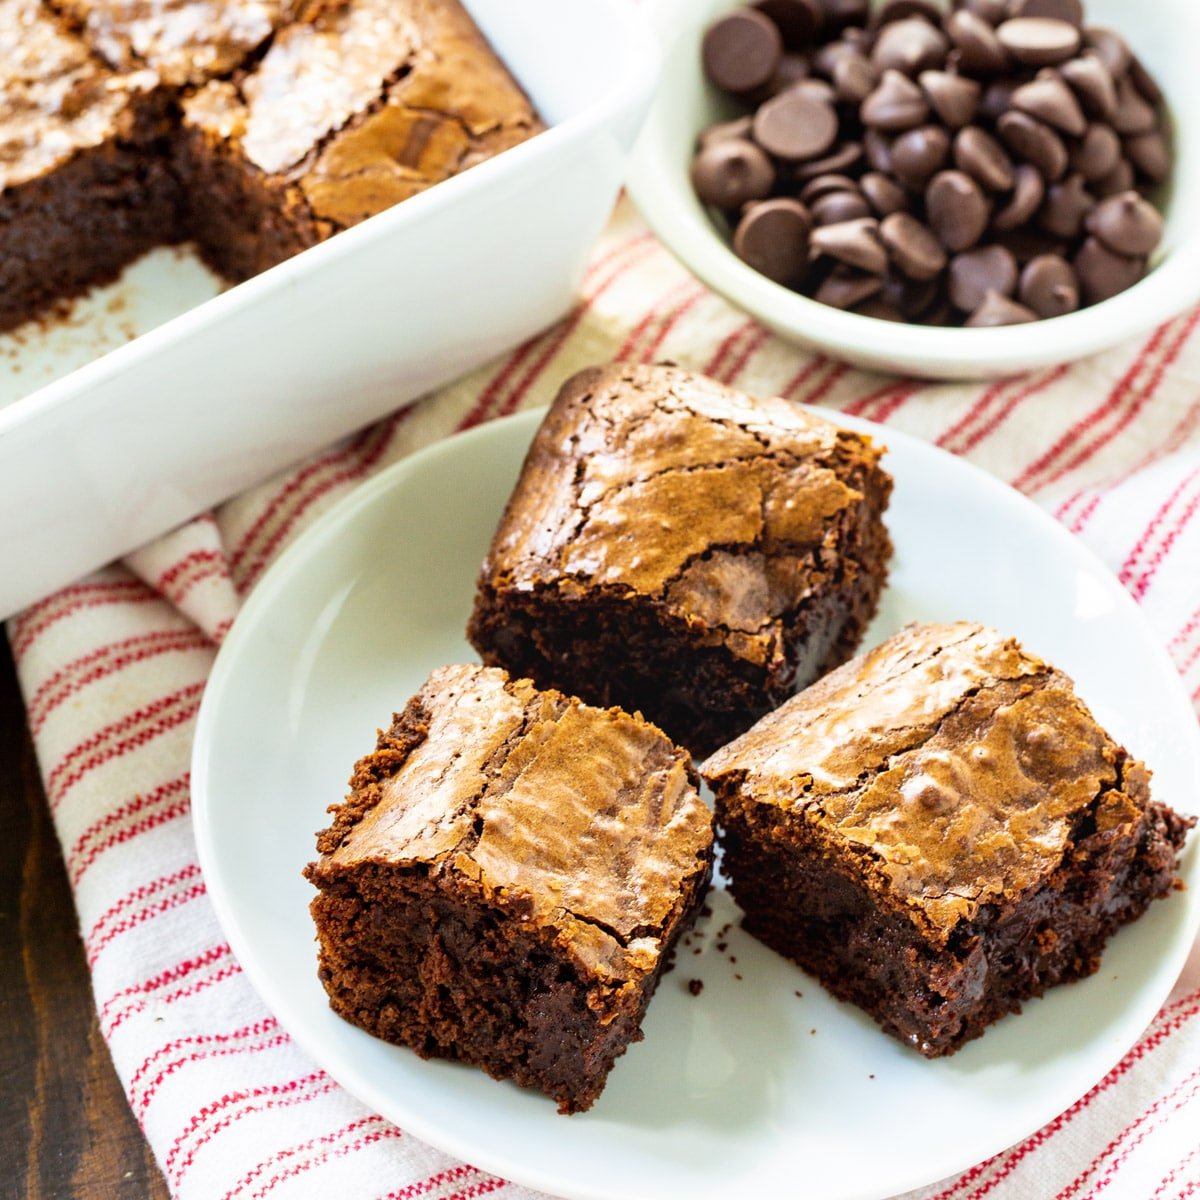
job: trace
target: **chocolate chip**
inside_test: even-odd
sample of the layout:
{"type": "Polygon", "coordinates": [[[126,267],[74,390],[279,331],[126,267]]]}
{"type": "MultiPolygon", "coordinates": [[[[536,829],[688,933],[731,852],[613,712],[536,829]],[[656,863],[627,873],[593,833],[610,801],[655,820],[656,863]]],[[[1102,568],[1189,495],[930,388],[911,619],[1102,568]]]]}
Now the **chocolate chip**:
{"type": "Polygon", "coordinates": [[[797,201],[789,198],[775,198],[751,205],[737,226],[733,241],[734,251],[744,262],[770,279],[787,286],[797,286],[803,279],[807,267],[812,219],[807,209],[797,201]]]}
{"type": "Polygon", "coordinates": [[[1013,0],[1011,11],[1012,17],[1046,17],[1066,22],[1082,30],[1084,15],[1083,0],[1013,0]]]}
{"type": "Polygon", "coordinates": [[[1135,174],[1134,169],[1130,162],[1122,158],[1110,174],[1092,185],[1093,192],[1099,200],[1133,189],[1135,182],[1135,174]]]}
{"type": "Polygon", "coordinates": [[[1110,29],[1095,27],[1086,30],[1085,44],[1089,51],[1097,57],[1107,69],[1114,81],[1126,75],[1130,68],[1132,60],[1132,54],[1126,41],[1121,35],[1110,29]]]}
{"type": "Polygon", "coordinates": [[[907,212],[897,212],[888,216],[880,223],[879,234],[891,260],[907,279],[921,282],[934,280],[946,266],[947,257],[940,243],[931,230],[907,212]]]}
{"type": "Polygon", "coordinates": [[[1086,223],[1087,230],[1107,248],[1117,254],[1127,257],[1143,257],[1151,253],[1160,243],[1163,233],[1163,219],[1158,210],[1132,190],[1103,200],[1091,210],[1086,223]]]}
{"type": "Polygon", "coordinates": [[[777,158],[794,161],[812,160],[822,155],[835,141],[838,131],[838,117],[832,106],[805,93],[800,85],[773,98],[760,107],[754,117],[753,130],[755,142],[777,158]]]}
{"type": "Polygon", "coordinates": [[[775,169],[766,154],[754,144],[739,138],[731,137],[708,142],[692,161],[691,178],[696,194],[703,203],[726,211],[738,209],[749,201],[767,197],[775,185],[775,169]]]}
{"type": "Polygon", "coordinates": [[[939,126],[928,125],[908,131],[898,136],[892,146],[892,172],[897,180],[906,187],[914,191],[922,191],[930,178],[946,164],[950,151],[950,138],[946,131],[939,126]]]}
{"type": "Polygon", "coordinates": [[[839,40],[827,43],[819,48],[811,60],[813,72],[831,80],[837,63],[842,58],[849,55],[862,56],[862,50],[851,41],[839,40]]]}
{"type": "Polygon", "coordinates": [[[849,309],[878,294],[882,286],[882,280],[879,276],[854,270],[845,266],[838,266],[825,278],[813,297],[820,302],[841,309],[849,309]]]}
{"type": "Polygon", "coordinates": [[[1159,129],[1129,138],[1125,143],[1125,152],[1133,166],[1143,175],[1155,184],[1165,182],[1170,172],[1172,164],[1172,154],[1167,138],[1159,129]]]}
{"type": "Polygon", "coordinates": [[[743,139],[750,139],[752,132],[752,116],[746,115],[729,121],[721,122],[709,127],[700,134],[698,140],[698,147],[703,148],[711,144],[728,138],[743,139]]]}
{"type": "Polygon", "coordinates": [[[930,0],[886,0],[874,11],[872,18],[872,25],[877,28],[888,23],[912,17],[919,17],[934,25],[939,25],[942,17],[941,9],[930,0]]]}
{"type": "Polygon", "coordinates": [[[855,192],[860,185],[848,176],[834,173],[827,173],[818,176],[806,182],[800,193],[799,198],[805,205],[810,205],[822,197],[831,193],[841,191],[855,192]]]}
{"type": "Polygon", "coordinates": [[[1047,181],[1055,181],[1065,174],[1068,163],[1067,150],[1060,137],[1045,125],[1023,113],[1011,111],[1002,115],[996,125],[1001,139],[1014,155],[1036,167],[1047,181]]]}
{"type": "Polygon", "coordinates": [[[1001,145],[989,133],[977,126],[970,126],[957,134],[954,140],[954,160],[959,169],[967,173],[985,188],[992,191],[1008,191],[1014,185],[1014,168],[1011,160],[1001,145]]]}
{"type": "Polygon", "coordinates": [[[867,129],[863,137],[863,146],[868,162],[874,170],[888,175],[891,170],[891,153],[892,139],[888,137],[879,130],[867,129]]]}
{"type": "Polygon", "coordinates": [[[959,253],[971,248],[979,241],[987,227],[989,212],[988,203],[978,185],[970,176],[960,171],[943,171],[933,178],[926,191],[926,206],[929,223],[942,245],[952,253],[959,253]]]}
{"type": "Polygon", "coordinates": [[[1042,204],[1045,193],[1045,184],[1039,172],[1029,164],[1021,164],[1015,168],[1013,192],[1007,205],[997,213],[993,221],[993,227],[1000,232],[1011,231],[1031,220],[1042,204]]]}
{"type": "Polygon", "coordinates": [[[1107,121],[1111,119],[1116,110],[1117,97],[1115,83],[1109,70],[1098,57],[1079,57],[1062,64],[1058,69],[1061,76],[1074,91],[1086,112],[1094,118],[1107,121]]]}
{"type": "Polygon", "coordinates": [[[812,78],[807,78],[793,85],[791,89],[813,101],[833,106],[837,100],[836,94],[831,85],[823,80],[812,78]]]}
{"type": "Polygon", "coordinates": [[[1005,21],[996,28],[996,37],[1007,52],[1020,63],[1037,66],[1052,65],[1072,58],[1080,48],[1081,40],[1079,29],[1066,21],[1045,17],[1019,17],[1005,21]]]}
{"type": "Polygon", "coordinates": [[[961,311],[974,313],[982,304],[990,291],[1005,296],[1011,296],[1017,286],[1018,270],[1016,259],[1010,251],[998,244],[976,248],[955,256],[950,261],[948,272],[948,290],[951,301],[961,311]]]}
{"type": "Polygon", "coordinates": [[[1116,86],[1117,104],[1112,120],[1113,127],[1124,136],[1136,135],[1152,131],[1157,126],[1157,117],[1154,109],[1128,77],[1119,81],[1116,86]]]}
{"type": "Polygon", "coordinates": [[[1033,322],[1037,320],[1037,315],[1031,310],[996,292],[989,292],[981,304],[965,322],[965,326],[971,328],[985,328],[1002,327],[1033,322]]]}
{"type": "Polygon", "coordinates": [[[923,70],[939,68],[945,63],[950,44],[941,30],[922,19],[913,17],[885,25],[880,31],[871,54],[871,60],[878,71],[895,70],[913,78],[923,70]]]}
{"type": "Polygon", "coordinates": [[[782,38],[776,26],[761,13],[751,9],[741,9],[719,19],[707,28],[702,43],[702,60],[707,77],[718,87],[733,93],[745,93],[766,85],[775,73],[783,53],[782,38]]]}
{"type": "Polygon", "coordinates": [[[857,167],[863,156],[863,144],[856,142],[847,142],[837,147],[826,157],[802,164],[796,167],[793,172],[797,181],[802,182],[826,174],[846,171],[857,167]]]}
{"type": "Polygon", "coordinates": [[[1078,236],[1083,226],[1084,220],[1096,205],[1095,199],[1088,191],[1083,176],[1073,173],[1061,183],[1052,185],[1048,190],[1040,215],[1040,223],[1045,230],[1054,236],[1070,240],[1078,236]]]}
{"type": "Polygon", "coordinates": [[[833,68],[832,81],[837,99],[846,103],[859,104],[868,96],[878,83],[878,72],[872,62],[859,52],[855,51],[840,56],[833,68]]]}
{"type": "Polygon", "coordinates": [[[1089,237],[1074,257],[1074,266],[1079,282],[1082,296],[1087,304],[1095,304],[1112,297],[1132,287],[1145,273],[1146,263],[1144,259],[1125,257],[1114,253],[1095,237],[1089,237]]]}
{"type": "Polygon", "coordinates": [[[919,87],[910,79],[896,70],[889,69],[884,72],[879,85],[864,101],[860,109],[860,118],[867,128],[896,133],[923,124],[929,115],[929,106],[919,87]]]}
{"type": "Polygon", "coordinates": [[[813,250],[826,255],[849,267],[853,267],[871,274],[883,276],[887,268],[887,255],[879,236],[879,223],[868,218],[849,221],[817,228],[812,232],[811,243],[813,250]]]}
{"type": "Polygon", "coordinates": [[[827,226],[871,216],[873,212],[861,192],[855,191],[836,191],[822,196],[811,204],[811,211],[816,226],[827,226]]]}
{"type": "Polygon", "coordinates": [[[1002,72],[1008,65],[1008,55],[992,25],[971,11],[961,9],[951,14],[946,23],[946,31],[958,53],[958,66],[966,72],[988,74],[1002,72]]]}
{"type": "Polygon", "coordinates": [[[1055,255],[1042,255],[1031,260],[1021,273],[1018,290],[1020,302],[1044,319],[1067,314],[1076,310],[1079,304],[1079,285],[1071,265],[1062,257],[1055,255]]]}
{"type": "Polygon", "coordinates": [[[1080,173],[1087,182],[1094,183],[1105,178],[1113,171],[1121,160],[1122,149],[1121,141],[1115,131],[1108,125],[1094,123],[1088,127],[1081,141],[1069,150],[1069,165],[1071,169],[1080,173]]]}
{"type": "Polygon", "coordinates": [[[1011,101],[1012,107],[1040,120],[1048,126],[1074,137],[1080,137],[1086,132],[1087,122],[1079,103],[1072,91],[1060,77],[1051,74],[1036,79],[1015,89],[1011,101]]]}
{"type": "Polygon", "coordinates": [[[938,301],[941,295],[941,290],[936,281],[920,281],[909,279],[901,275],[890,275],[884,282],[880,295],[888,304],[902,312],[907,319],[915,320],[924,316],[938,301]]]}
{"type": "Polygon", "coordinates": [[[881,218],[906,209],[908,204],[907,193],[887,175],[877,172],[867,172],[859,181],[859,187],[877,216],[881,218]]]}
{"type": "Polygon", "coordinates": [[[818,0],[754,0],[752,7],[771,20],[780,32],[784,45],[790,50],[800,50],[812,43],[824,22],[824,12],[818,0]]]}
{"type": "Polygon", "coordinates": [[[970,123],[978,110],[982,89],[977,81],[943,71],[930,70],[921,73],[918,82],[931,107],[941,121],[952,130],[960,128],[970,123]]]}
{"type": "Polygon", "coordinates": [[[776,95],[793,87],[807,80],[810,74],[809,59],[804,55],[792,53],[785,53],[768,87],[770,95],[776,95]]]}

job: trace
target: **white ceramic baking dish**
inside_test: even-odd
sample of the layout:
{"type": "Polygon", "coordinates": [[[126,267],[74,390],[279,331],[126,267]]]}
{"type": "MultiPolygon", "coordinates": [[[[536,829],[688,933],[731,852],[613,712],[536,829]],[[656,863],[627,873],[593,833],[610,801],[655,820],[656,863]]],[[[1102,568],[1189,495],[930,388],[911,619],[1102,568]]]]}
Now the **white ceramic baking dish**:
{"type": "Polygon", "coordinates": [[[551,126],[545,133],[159,325],[151,331],[26,396],[19,390],[86,352],[88,336],[102,341],[150,327],[215,287],[173,251],[158,251],[98,301],[78,309],[65,328],[30,324],[0,340],[0,370],[9,400],[0,411],[0,618],[169,529],[246,486],[498,354],[564,314],[573,299],[588,254],[618,192],[626,157],[653,91],[658,66],[655,42],[635,8],[623,0],[465,0],[466,6],[551,126]]]}

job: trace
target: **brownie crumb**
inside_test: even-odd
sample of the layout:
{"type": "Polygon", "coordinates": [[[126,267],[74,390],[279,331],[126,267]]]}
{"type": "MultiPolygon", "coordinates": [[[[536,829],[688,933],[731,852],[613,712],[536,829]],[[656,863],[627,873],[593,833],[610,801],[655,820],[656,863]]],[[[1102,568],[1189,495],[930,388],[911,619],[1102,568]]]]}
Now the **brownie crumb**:
{"type": "Polygon", "coordinates": [[[704,984],[702,980],[698,979],[690,979],[687,986],[689,993],[693,996],[699,996],[703,990],[704,984]]]}

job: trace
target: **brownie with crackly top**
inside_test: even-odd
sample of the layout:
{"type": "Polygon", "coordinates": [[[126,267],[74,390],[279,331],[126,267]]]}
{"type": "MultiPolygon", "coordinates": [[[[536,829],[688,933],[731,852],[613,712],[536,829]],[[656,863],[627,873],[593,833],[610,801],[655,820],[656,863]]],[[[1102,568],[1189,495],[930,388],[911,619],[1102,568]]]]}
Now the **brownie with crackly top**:
{"type": "Polygon", "coordinates": [[[876,608],[892,548],[882,519],[892,487],[873,441],[778,398],[754,398],[677,367],[615,364],[584,371],[566,382],[537,434],[482,568],[468,636],[485,661],[595,702],[641,711],[694,752],[703,754],[744,731],[759,717],[853,653],[876,608]]]}
{"type": "Polygon", "coordinates": [[[1178,857],[1193,821],[1151,797],[1148,771],[1097,724],[1066,676],[988,627],[960,624],[911,626],[815,684],[710,758],[700,769],[715,794],[726,871],[748,931],[816,976],[834,995],[858,1004],[887,1031],[928,1057],[947,1055],[1047,988],[1094,973],[1107,938],[1175,886],[1178,857]]]}
{"type": "Polygon", "coordinates": [[[206,258],[227,278],[241,280],[529,138],[543,127],[526,97],[457,0],[343,0],[305,6],[299,17],[279,29],[263,55],[227,78],[213,80],[185,96],[177,168],[190,198],[190,226],[206,258]]]}
{"type": "Polygon", "coordinates": [[[458,1060],[551,1096],[564,1114],[586,1110],[599,1095],[616,1058],[641,1037],[641,1019],[676,941],[696,917],[712,868],[712,823],[688,755],[650,723],[616,709],[601,710],[488,667],[458,665],[437,669],[354,771],[349,795],[318,839],[319,858],[305,873],[320,892],[311,905],[319,940],[319,972],[334,1011],[378,1037],[410,1047],[422,1056],[458,1060]]]}

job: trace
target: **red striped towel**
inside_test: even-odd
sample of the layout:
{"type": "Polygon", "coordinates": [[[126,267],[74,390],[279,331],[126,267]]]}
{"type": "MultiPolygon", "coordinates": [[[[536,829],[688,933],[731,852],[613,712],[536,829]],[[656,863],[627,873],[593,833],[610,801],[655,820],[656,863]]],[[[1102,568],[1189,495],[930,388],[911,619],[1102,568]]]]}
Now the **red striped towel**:
{"type": "MultiPolygon", "coordinates": [[[[455,430],[549,400],[568,373],[596,361],[670,359],[758,393],[775,393],[887,422],[968,458],[1024,491],[1090,544],[1137,597],[1200,705],[1200,310],[1179,318],[1145,339],[1088,362],[985,385],[934,385],[872,377],[784,344],[715,297],[676,264],[623,201],[590,264],[579,305],[558,325],[496,362],[106,569],[31,607],[8,625],[50,804],[75,894],[103,1032],[133,1108],[176,1196],[203,1198],[322,1196],[456,1198],[531,1194],[436,1152],[358,1104],[299,1051],[250,989],[214,918],[196,860],[189,813],[188,766],[195,715],[216,649],[244,596],[294,535],[370,474],[455,430]]],[[[1200,956],[1196,953],[1169,1002],[1130,1053],[1080,1101],[1035,1136],[953,1180],[918,1194],[942,1200],[1045,1197],[1177,1200],[1200,1193],[1200,956]]]]}

